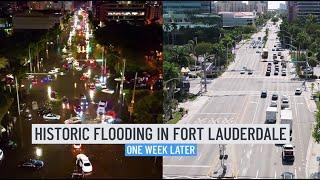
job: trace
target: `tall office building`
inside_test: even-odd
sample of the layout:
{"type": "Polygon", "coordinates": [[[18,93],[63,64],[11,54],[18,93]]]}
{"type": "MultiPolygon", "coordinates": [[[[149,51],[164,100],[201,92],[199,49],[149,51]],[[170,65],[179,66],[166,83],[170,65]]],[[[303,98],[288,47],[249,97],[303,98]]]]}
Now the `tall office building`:
{"type": "Polygon", "coordinates": [[[267,12],[268,10],[268,1],[248,1],[248,3],[249,11],[251,12],[255,11],[258,14],[263,14],[267,12]]]}
{"type": "Polygon", "coordinates": [[[320,1],[287,1],[288,13],[288,18],[289,22],[291,22],[298,17],[305,17],[310,14],[317,16],[317,19],[319,23],[320,21],[320,1]]]}
{"type": "Polygon", "coordinates": [[[244,12],[249,11],[248,8],[247,4],[240,1],[218,1],[216,4],[217,13],[218,12],[244,12]]]}

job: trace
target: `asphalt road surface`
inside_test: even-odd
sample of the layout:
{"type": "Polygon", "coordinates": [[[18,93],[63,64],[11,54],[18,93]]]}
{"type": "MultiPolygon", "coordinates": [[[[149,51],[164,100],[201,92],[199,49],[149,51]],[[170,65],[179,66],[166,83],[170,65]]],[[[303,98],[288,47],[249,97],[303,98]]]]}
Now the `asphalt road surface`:
{"type": "MultiPolygon", "coordinates": [[[[308,98],[304,92],[299,96],[294,95],[295,88],[302,86],[302,81],[296,80],[295,75],[290,73],[291,67],[290,63],[287,63],[287,76],[281,76],[281,64],[280,66],[280,75],[273,75],[274,67],[273,63],[270,77],[265,75],[268,63],[261,60],[261,54],[256,52],[258,48],[250,48],[250,42],[248,42],[235,51],[236,57],[235,62],[231,64],[223,75],[216,79],[212,80],[208,86],[207,99],[203,106],[195,113],[183,123],[210,124],[220,123],[227,124],[264,124],[266,116],[266,108],[270,105],[272,93],[276,93],[280,96],[288,94],[289,98],[290,107],[293,113],[293,137],[292,144],[295,145],[295,160],[292,165],[282,164],[281,151],[281,146],[271,145],[248,144],[244,145],[226,145],[226,151],[229,157],[225,162],[228,168],[226,175],[241,178],[281,178],[282,173],[288,171],[295,174],[295,178],[307,178],[306,171],[306,157],[311,131],[311,125],[314,119],[312,114],[309,109],[308,98]],[[253,70],[253,75],[243,74],[239,74],[243,67],[253,70]],[[260,98],[261,90],[267,90],[268,94],[267,98],[260,98]]],[[[194,157],[163,157],[163,168],[164,178],[187,178],[214,177],[215,171],[220,169],[219,150],[219,145],[198,145],[198,156],[194,157]]],[[[268,61],[272,62],[273,47],[276,40],[276,28],[270,24],[268,40],[266,46],[269,50],[269,57],[268,61]]],[[[251,37],[256,40],[265,35],[265,32],[258,32],[251,37]]],[[[280,97],[277,101],[279,113],[280,111],[280,97]]],[[[284,52],[286,61],[288,56],[288,51],[284,52]]],[[[278,112],[277,123],[279,123],[280,117],[278,112]]]]}

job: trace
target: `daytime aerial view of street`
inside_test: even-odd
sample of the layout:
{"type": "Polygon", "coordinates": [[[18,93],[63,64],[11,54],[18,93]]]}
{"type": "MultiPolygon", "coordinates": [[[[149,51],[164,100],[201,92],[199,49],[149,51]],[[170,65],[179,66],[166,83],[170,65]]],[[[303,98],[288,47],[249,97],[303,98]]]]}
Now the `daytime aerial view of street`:
{"type": "Polygon", "coordinates": [[[51,178],[162,178],[162,157],[125,157],[123,145],[31,145],[31,124],[125,124],[140,123],[151,124],[162,123],[163,112],[162,95],[162,60],[162,3],[157,1],[0,1],[0,143],[0,178],[31,178],[36,179],[51,178]]]}
{"type": "Polygon", "coordinates": [[[278,2],[278,8],[267,7],[274,1],[163,1],[164,19],[163,27],[164,83],[164,101],[167,105],[164,109],[164,123],[175,124],[290,124],[290,144],[230,144],[208,145],[204,144],[198,145],[197,156],[189,157],[163,157],[163,178],[283,178],[287,179],[300,178],[319,178],[320,144],[320,116],[319,105],[320,82],[319,78],[320,42],[320,28],[319,21],[320,1],[296,1],[278,2]]]}

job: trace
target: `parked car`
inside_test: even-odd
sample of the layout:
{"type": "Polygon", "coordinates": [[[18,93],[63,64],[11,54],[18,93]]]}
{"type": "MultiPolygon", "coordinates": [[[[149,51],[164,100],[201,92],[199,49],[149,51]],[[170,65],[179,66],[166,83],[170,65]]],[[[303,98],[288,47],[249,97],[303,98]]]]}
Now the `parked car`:
{"type": "Polygon", "coordinates": [[[85,173],[93,172],[92,171],[92,165],[87,156],[83,154],[78,154],[76,157],[76,166],[77,164],[80,168],[81,166],[82,171],[85,173]]]}
{"type": "Polygon", "coordinates": [[[4,158],[4,154],[2,150],[0,148],[0,161],[4,158]]]}
{"type": "Polygon", "coordinates": [[[60,115],[52,114],[54,113],[51,113],[43,115],[44,120],[45,119],[52,120],[59,120],[60,119],[60,115]]]}
{"type": "Polygon", "coordinates": [[[30,160],[23,162],[25,163],[20,164],[19,167],[27,168],[36,169],[40,169],[44,166],[44,162],[40,160],[32,159],[28,159],[30,160]]]}
{"type": "Polygon", "coordinates": [[[248,72],[248,75],[252,75],[253,73],[252,69],[251,71],[250,69],[248,72]]]}

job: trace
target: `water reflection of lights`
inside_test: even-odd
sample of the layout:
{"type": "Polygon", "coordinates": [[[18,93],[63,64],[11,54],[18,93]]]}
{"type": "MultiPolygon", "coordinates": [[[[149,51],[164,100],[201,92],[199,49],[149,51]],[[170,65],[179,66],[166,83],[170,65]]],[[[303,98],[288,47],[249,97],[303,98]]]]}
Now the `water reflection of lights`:
{"type": "Polygon", "coordinates": [[[36,150],[35,153],[37,157],[41,157],[42,155],[42,149],[37,147],[36,146],[36,150]]]}
{"type": "Polygon", "coordinates": [[[49,85],[47,90],[49,99],[51,100],[51,95],[52,91],[51,86],[50,87],[49,85]]]}
{"type": "Polygon", "coordinates": [[[93,102],[93,99],[95,94],[94,90],[89,90],[89,96],[92,102],[93,102]]]}

